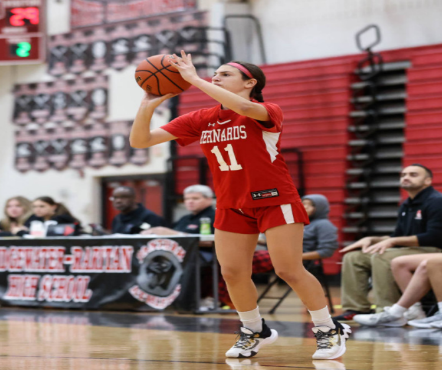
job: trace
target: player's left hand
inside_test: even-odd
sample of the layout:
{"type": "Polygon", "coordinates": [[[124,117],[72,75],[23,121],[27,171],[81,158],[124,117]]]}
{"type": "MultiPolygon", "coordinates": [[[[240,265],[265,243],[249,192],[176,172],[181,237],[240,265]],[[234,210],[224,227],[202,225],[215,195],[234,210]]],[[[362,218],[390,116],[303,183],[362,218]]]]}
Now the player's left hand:
{"type": "Polygon", "coordinates": [[[196,69],[193,64],[191,54],[187,54],[181,49],[181,57],[179,57],[174,53],[169,59],[172,66],[177,69],[183,78],[183,79],[192,84],[196,79],[199,79],[199,76],[197,74],[196,69]]]}
{"type": "Polygon", "coordinates": [[[386,249],[394,247],[394,244],[391,238],[389,238],[373,245],[367,248],[365,253],[373,254],[377,253],[379,254],[383,254],[386,250],[386,249]]]}

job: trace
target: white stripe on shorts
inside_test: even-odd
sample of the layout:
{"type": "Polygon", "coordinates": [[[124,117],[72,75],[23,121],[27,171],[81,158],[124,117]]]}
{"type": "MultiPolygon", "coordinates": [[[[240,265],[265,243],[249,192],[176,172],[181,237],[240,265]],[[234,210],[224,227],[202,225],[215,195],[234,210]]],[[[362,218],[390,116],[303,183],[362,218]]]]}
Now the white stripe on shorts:
{"type": "Polygon", "coordinates": [[[283,213],[286,224],[290,224],[295,223],[295,222],[292,210],[291,204],[285,204],[280,206],[283,213]]]}

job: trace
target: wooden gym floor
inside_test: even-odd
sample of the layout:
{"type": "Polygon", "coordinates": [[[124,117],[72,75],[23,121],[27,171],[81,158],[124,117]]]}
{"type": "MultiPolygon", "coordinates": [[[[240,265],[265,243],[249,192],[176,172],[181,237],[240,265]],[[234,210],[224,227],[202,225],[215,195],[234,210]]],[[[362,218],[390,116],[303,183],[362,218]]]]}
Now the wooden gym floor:
{"type": "MultiPolygon", "coordinates": [[[[335,361],[312,361],[311,356],[315,349],[315,340],[312,334],[308,316],[299,299],[292,293],[274,315],[264,315],[269,326],[278,330],[280,337],[276,343],[261,350],[257,356],[251,359],[226,359],[224,353],[233,344],[238,326],[236,315],[181,315],[169,313],[88,312],[78,311],[26,309],[22,308],[0,308],[0,370],[62,370],[66,369],[85,370],[139,370],[143,369],[164,370],[261,370],[305,369],[390,370],[402,369],[431,370],[442,369],[442,331],[405,328],[393,328],[371,329],[354,327],[354,333],[347,343],[347,352],[343,358],[335,361]]],[[[260,305],[262,312],[267,312],[273,302],[268,300],[260,305]]],[[[334,289],[334,295],[338,297],[338,291],[334,289]]]]}

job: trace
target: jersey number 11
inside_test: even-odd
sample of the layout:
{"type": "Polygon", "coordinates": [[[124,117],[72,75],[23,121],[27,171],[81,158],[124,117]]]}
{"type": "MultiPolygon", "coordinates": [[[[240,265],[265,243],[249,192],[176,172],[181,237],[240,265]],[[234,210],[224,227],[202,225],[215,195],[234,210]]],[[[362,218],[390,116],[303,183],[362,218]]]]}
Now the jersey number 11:
{"type": "Polygon", "coordinates": [[[230,171],[228,170],[234,171],[241,170],[242,166],[239,164],[237,162],[233,148],[231,144],[229,144],[223,149],[228,152],[228,154],[230,161],[230,166],[226,163],[218,147],[219,146],[214,146],[211,152],[215,154],[216,157],[219,164],[219,167],[221,171],[230,171]]]}

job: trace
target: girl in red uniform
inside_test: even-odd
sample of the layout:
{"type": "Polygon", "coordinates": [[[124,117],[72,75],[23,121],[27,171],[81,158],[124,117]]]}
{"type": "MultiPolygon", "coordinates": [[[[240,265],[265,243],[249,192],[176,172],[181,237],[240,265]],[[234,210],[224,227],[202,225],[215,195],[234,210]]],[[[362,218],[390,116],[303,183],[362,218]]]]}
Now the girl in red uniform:
{"type": "Polygon", "coordinates": [[[170,94],[160,97],[146,95],[142,101],[131,130],[130,143],[134,148],[144,148],[175,139],[180,145],[187,145],[199,140],[213,175],[217,204],[215,223],[215,246],[222,274],[227,284],[229,294],[238,312],[242,325],[239,339],[226,353],[227,357],[250,357],[256,355],[260,348],[275,341],[278,336],[277,332],[266,325],[259,312],[256,288],[251,279],[253,255],[260,232],[265,233],[269,251],[276,273],[290,285],[308,308],[315,326],[313,331],[317,340],[317,349],[313,356],[314,359],[334,359],[344,354],[346,340],[350,331],[349,326],[333,320],[330,315],[322,288],[317,279],[304,269],[302,262],[303,227],[309,220],[280,151],[280,137],[282,130],[283,115],[279,106],[263,101],[262,90],[265,85],[265,76],[260,68],[250,63],[232,62],[219,66],[210,83],[198,77],[190,56],[181,51],[181,58],[175,55],[171,58],[171,62],[184,79],[220,103],[213,108],[203,109],[180,116],[160,128],[151,130],[150,123],[155,108],[174,95],[170,94]]]}

